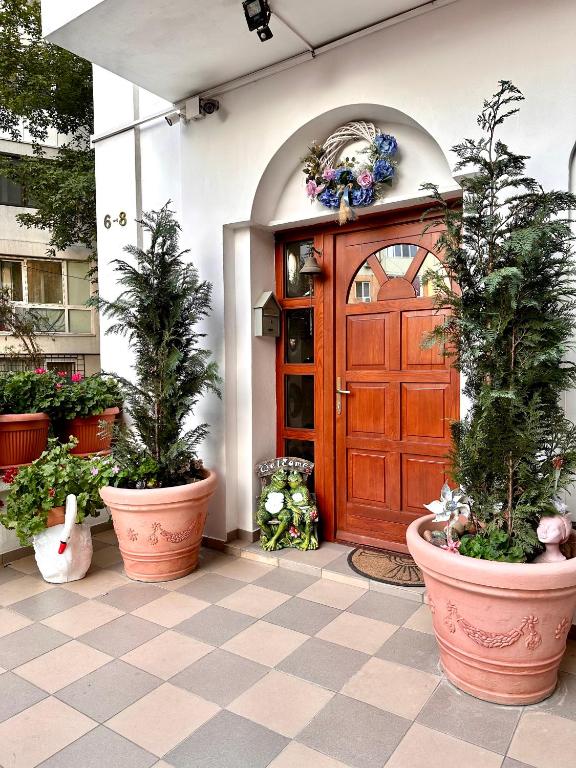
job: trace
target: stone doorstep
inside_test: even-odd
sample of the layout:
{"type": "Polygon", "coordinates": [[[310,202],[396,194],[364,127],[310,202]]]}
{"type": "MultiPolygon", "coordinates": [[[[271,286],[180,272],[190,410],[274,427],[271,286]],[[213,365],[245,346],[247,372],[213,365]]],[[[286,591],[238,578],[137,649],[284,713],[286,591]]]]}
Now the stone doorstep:
{"type": "MultiPolygon", "coordinates": [[[[350,569],[349,575],[338,570],[332,570],[329,563],[323,567],[303,561],[301,557],[292,559],[287,550],[282,550],[282,557],[273,552],[269,553],[259,549],[251,542],[244,539],[237,539],[226,543],[220,542],[217,549],[229,555],[246,559],[277,567],[283,567],[294,571],[364,588],[420,603],[426,602],[425,587],[404,587],[387,584],[362,577],[350,569]]],[[[341,549],[336,559],[350,551],[350,547],[336,543],[331,542],[329,547],[341,549]]],[[[211,541],[204,541],[204,546],[211,547],[211,541]]],[[[319,551],[323,548],[321,543],[319,551]]]]}

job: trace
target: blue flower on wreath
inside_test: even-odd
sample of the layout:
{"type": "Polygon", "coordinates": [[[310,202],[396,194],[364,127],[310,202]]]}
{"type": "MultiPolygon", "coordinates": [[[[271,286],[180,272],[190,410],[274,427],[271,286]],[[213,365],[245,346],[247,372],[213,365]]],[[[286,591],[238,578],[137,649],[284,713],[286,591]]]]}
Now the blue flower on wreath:
{"type": "Polygon", "coordinates": [[[358,187],[351,190],[350,201],[353,206],[366,206],[371,205],[374,199],[374,187],[366,188],[362,188],[358,187]]]}
{"type": "Polygon", "coordinates": [[[339,208],[340,204],[340,195],[335,191],[328,188],[323,191],[317,198],[324,206],[335,209],[339,208]]]}
{"type": "Polygon", "coordinates": [[[394,136],[380,133],[376,135],[374,142],[379,153],[386,155],[394,155],[397,150],[397,142],[394,136]]]}
{"type": "Polygon", "coordinates": [[[395,170],[393,166],[385,159],[378,159],[374,165],[373,170],[373,177],[375,182],[381,182],[385,180],[394,176],[395,170]]]}
{"type": "Polygon", "coordinates": [[[353,173],[351,169],[346,167],[336,168],[335,182],[345,184],[353,180],[353,173]]]}

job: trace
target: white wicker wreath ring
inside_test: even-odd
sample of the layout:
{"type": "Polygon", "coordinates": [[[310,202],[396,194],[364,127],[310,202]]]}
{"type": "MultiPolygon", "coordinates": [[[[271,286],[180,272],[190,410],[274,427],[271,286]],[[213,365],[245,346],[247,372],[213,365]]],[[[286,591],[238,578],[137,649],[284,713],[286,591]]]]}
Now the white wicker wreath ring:
{"type": "Polygon", "coordinates": [[[306,176],[306,191],[311,201],[317,200],[326,207],[339,210],[339,222],[343,223],[356,217],[352,207],[369,206],[384,192],[384,187],[391,184],[396,171],[397,163],[395,156],[398,148],[395,137],[384,133],[373,124],[365,121],[353,121],[341,127],[333,133],[321,144],[316,143],[310,148],[309,153],[304,159],[304,172],[306,176]],[[365,140],[368,145],[366,149],[361,151],[359,159],[340,159],[343,148],[348,144],[358,140],[365,140]]]}

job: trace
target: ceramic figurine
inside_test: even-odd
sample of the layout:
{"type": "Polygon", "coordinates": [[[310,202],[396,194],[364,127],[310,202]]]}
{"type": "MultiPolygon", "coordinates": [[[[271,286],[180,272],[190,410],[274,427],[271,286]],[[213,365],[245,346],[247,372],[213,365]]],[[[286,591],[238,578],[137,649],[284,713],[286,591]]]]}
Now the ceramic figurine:
{"type": "Polygon", "coordinates": [[[539,563],[551,563],[564,561],[566,559],[560,551],[560,545],[567,541],[570,536],[572,529],[572,522],[569,516],[565,515],[559,515],[557,516],[545,516],[541,518],[537,531],[538,540],[545,545],[545,551],[535,558],[534,562],[539,563]]]}
{"type": "Polygon", "coordinates": [[[65,583],[81,579],[84,577],[90,566],[93,552],[91,530],[86,523],[76,524],[77,509],[76,496],[71,494],[66,497],[65,523],[47,528],[33,537],[36,562],[44,580],[50,583],[65,583]]]}

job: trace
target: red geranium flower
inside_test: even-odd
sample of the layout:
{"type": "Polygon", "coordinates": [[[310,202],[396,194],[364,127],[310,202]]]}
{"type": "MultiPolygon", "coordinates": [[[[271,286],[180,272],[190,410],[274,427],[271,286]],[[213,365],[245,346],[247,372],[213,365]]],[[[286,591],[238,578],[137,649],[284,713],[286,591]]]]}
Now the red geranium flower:
{"type": "Polygon", "coordinates": [[[50,488],[48,492],[49,497],[52,498],[55,496],[55,492],[56,493],[54,488],[50,488]]]}
{"type": "Polygon", "coordinates": [[[7,484],[11,484],[14,480],[19,471],[17,467],[8,467],[4,472],[2,476],[2,481],[7,484]]]}

